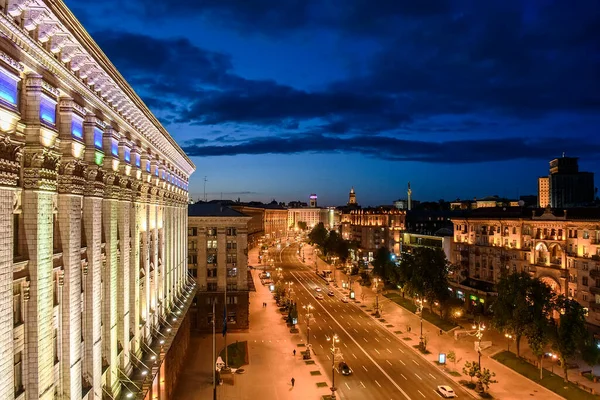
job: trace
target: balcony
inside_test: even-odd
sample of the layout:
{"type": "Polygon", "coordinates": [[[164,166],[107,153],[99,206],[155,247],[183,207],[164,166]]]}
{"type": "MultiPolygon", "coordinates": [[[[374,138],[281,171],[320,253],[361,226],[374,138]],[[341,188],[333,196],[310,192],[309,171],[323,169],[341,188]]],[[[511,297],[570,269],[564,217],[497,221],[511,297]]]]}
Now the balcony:
{"type": "Polygon", "coordinates": [[[600,269],[597,269],[593,268],[595,269],[590,269],[589,274],[590,277],[596,279],[596,278],[600,278],[600,269]]]}
{"type": "Polygon", "coordinates": [[[551,258],[550,263],[550,264],[554,265],[558,265],[558,266],[562,265],[562,259],[560,258],[551,258]]]}

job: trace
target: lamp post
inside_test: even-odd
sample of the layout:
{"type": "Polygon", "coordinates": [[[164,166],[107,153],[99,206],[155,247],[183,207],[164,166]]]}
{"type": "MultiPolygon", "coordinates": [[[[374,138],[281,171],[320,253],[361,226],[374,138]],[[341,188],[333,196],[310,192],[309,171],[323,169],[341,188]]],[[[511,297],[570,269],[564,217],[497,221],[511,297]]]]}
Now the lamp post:
{"type": "Polygon", "coordinates": [[[278,267],[274,269],[276,270],[278,279],[281,279],[283,277],[282,273],[282,269],[281,267],[278,267]]]}
{"type": "Polygon", "coordinates": [[[478,360],[480,372],[482,370],[481,367],[481,340],[483,336],[483,332],[485,329],[485,325],[480,322],[482,321],[478,321],[477,325],[472,325],[473,329],[477,329],[477,331],[475,334],[478,340],[478,360]]]}
{"type": "Polygon", "coordinates": [[[314,307],[310,304],[307,305],[303,306],[303,309],[307,310],[305,316],[306,314],[307,332],[307,349],[308,359],[312,358],[311,357],[311,353],[310,350],[311,349],[310,344],[310,319],[312,316],[311,312],[314,307]]]}
{"type": "Polygon", "coordinates": [[[288,292],[290,300],[291,302],[292,296],[292,291],[291,287],[293,284],[293,282],[292,281],[289,281],[285,283],[288,285],[288,292]]]}
{"type": "Polygon", "coordinates": [[[378,318],[380,317],[379,308],[379,288],[378,290],[379,283],[381,280],[380,278],[376,278],[375,281],[375,286],[376,300],[376,304],[375,317],[378,318]]]}
{"type": "Polygon", "coordinates": [[[420,339],[419,345],[424,348],[423,333],[423,315],[422,317],[424,301],[423,299],[418,299],[417,301],[416,299],[417,304],[417,308],[416,313],[420,318],[420,335],[419,339],[420,339]]]}
{"type": "Polygon", "coordinates": [[[330,389],[331,389],[331,399],[335,400],[336,398],[335,393],[336,389],[335,384],[335,363],[336,347],[336,343],[340,342],[339,341],[339,338],[337,334],[334,334],[331,338],[327,336],[327,341],[331,341],[332,343],[331,351],[332,355],[332,385],[330,389]]]}
{"type": "Polygon", "coordinates": [[[507,351],[510,351],[510,342],[512,339],[512,335],[507,333],[506,332],[505,336],[507,339],[507,351]]]}

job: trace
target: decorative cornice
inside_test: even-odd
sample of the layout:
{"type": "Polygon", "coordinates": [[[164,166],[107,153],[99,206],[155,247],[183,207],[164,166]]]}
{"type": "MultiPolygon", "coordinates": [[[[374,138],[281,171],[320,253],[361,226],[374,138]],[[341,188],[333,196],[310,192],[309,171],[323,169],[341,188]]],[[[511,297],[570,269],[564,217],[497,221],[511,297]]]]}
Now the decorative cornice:
{"type": "Polygon", "coordinates": [[[23,145],[20,143],[11,141],[10,137],[7,135],[0,139],[0,185],[5,186],[16,186],[18,183],[22,156],[23,154],[23,145]]]}
{"type": "Polygon", "coordinates": [[[19,62],[11,57],[5,53],[0,51],[0,59],[19,71],[22,72],[24,71],[24,66],[19,62]]]}
{"type": "Polygon", "coordinates": [[[58,89],[52,86],[48,83],[46,81],[42,80],[41,84],[42,88],[57,97],[60,95],[60,94],[58,89]]]}
{"type": "Polygon", "coordinates": [[[26,189],[34,189],[55,191],[57,182],[57,170],[60,164],[60,154],[54,151],[44,148],[31,148],[25,147],[24,157],[23,186],[26,189]]]}
{"type": "Polygon", "coordinates": [[[104,184],[104,172],[101,167],[95,165],[91,165],[86,169],[85,174],[85,191],[84,195],[92,197],[103,197],[105,185],[104,184]]]}
{"type": "Polygon", "coordinates": [[[82,161],[77,159],[61,163],[59,167],[58,182],[58,193],[66,193],[70,194],[83,195],[86,184],[86,173],[87,165],[82,161]]]}

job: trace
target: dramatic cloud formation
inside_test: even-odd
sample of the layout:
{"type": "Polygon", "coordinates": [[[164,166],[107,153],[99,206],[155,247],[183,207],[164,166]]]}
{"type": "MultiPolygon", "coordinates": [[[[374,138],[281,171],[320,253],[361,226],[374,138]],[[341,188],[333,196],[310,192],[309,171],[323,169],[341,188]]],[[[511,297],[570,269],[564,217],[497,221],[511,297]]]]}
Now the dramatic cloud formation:
{"type": "Polygon", "coordinates": [[[328,0],[215,0],[186,2],[134,0],[123,9],[131,23],[126,28],[118,23],[117,16],[103,20],[88,17],[102,10],[116,9],[116,0],[89,5],[81,0],[69,0],[70,4],[99,44],[148,105],[177,136],[191,156],[212,157],[241,154],[298,154],[305,153],[360,154],[372,159],[434,163],[484,163],[513,160],[547,160],[565,151],[586,158],[598,158],[600,140],[595,136],[600,113],[600,8],[596,0],[582,0],[572,4],[550,0],[521,1],[427,0],[328,0]],[[588,138],[584,147],[573,138],[588,138]]]}

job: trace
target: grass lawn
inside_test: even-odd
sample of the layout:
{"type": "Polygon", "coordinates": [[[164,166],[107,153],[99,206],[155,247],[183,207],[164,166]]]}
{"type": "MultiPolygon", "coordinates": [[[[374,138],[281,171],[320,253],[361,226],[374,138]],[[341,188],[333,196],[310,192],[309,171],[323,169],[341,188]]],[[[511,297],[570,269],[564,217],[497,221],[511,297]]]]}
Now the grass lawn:
{"type": "MultiPolygon", "coordinates": [[[[423,319],[433,324],[444,331],[448,331],[452,329],[458,325],[450,321],[443,319],[438,315],[430,312],[428,309],[423,309],[423,319]]],[[[415,313],[417,309],[416,305],[414,304],[412,300],[403,297],[397,293],[388,293],[384,295],[384,296],[398,304],[402,307],[413,313],[415,313]]]]}
{"type": "MultiPolygon", "coordinates": [[[[247,345],[246,341],[239,342],[233,343],[227,346],[228,350],[228,366],[234,368],[239,368],[244,365],[248,365],[247,345]]],[[[223,349],[219,355],[224,361],[225,357],[225,349],[223,349]]]]}
{"type": "Polygon", "coordinates": [[[563,378],[553,374],[549,371],[545,370],[545,376],[540,382],[539,377],[539,369],[533,365],[519,358],[514,354],[510,352],[504,351],[493,356],[493,358],[531,380],[536,382],[563,397],[569,400],[587,400],[598,399],[598,397],[579,388],[575,384],[569,383],[565,383],[563,378]]]}

